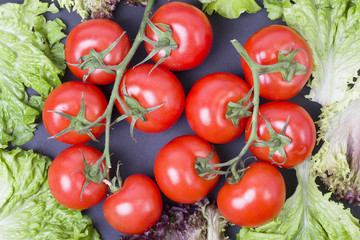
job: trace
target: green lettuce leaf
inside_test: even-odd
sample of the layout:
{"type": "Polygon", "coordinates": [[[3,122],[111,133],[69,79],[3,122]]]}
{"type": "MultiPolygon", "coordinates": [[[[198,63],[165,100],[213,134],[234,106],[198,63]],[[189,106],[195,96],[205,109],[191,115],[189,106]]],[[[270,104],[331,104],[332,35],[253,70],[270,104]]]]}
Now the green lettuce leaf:
{"type": "Polygon", "coordinates": [[[245,12],[250,13],[254,13],[258,12],[261,8],[256,2],[255,0],[199,0],[202,4],[203,2],[203,8],[202,6],[203,11],[210,15],[214,12],[216,12],[222,16],[226,18],[233,19],[238,18],[241,14],[245,12]]]}
{"type": "Polygon", "coordinates": [[[255,240],[261,239],[288,240],[304,239],[309,240],[316,240],[323,239],[336,240],[341,239],[345,240],[358,239],[360,235],[360,225],[357,219],[353,217],[349,209],[344,209],[343,204],[329,200],[331,193],[322,194],[315,181],[316,175],[309,173],[311,162],[312,161],[308,160],[295,167],[298,181],[298,185],[294,194],[286,200],[282,210],[276,218],[265,224],[257,228],[242,228],[238,235],[238,239],[255,240]]]}
{"type": "Polygon", "coordinates": [[[66,36],[63,32],[65,26],[63,22],[59,19],[48,22],[42,14],[48,11],[55,12],[59,10],[52,5],[35,0],[25,0],[23,4],[9,3],[0,5],[0,132],[0,148],[6,148],[9,141],[14,145],[21,145],[30,140],[33,136],[33,132],[36,128],[36,120],[39,116],[44,101],[48,94],[57,86],[61,84],[60,77],[63,76],[66,66],[64,54],[64,45],[60,40],[66,36]],[[31,89],[39,94],[30,97],[27,92],[31,89]]]}
{"type": "Polygon", "coordinates": [[[308,43],[312,51],[314,61],[313,78],[310,84],[311,89],[308,97],[324,106],[331,104],[346,97],[349,87],[354,81],[360,67],[360,0],[305,0],[264,0],[264,6],[268,9],[270,19],[282,18],[288,26],[296,30],[308,43]]]}
{"type": "Polygon", "coordinates": [[[48,157],[18,148],[13,150],[0,150],[0,216],[0,239],[52,239],[56,240],[67,239],[99,239],[99,235],[93,227],[91,219],[87,216],[83,216],[79,210],[72,210],[64,207],[57,202],[53,197],[49,189],[47,181],[47,171],[51,161],[48,157]]]}

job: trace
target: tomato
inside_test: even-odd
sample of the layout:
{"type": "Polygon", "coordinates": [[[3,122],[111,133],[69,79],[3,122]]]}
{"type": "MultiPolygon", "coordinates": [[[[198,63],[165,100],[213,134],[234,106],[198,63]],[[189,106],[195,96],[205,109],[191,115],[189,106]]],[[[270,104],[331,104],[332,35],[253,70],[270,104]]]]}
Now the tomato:
{"type": "MultiPolygon", "coordinates": [[[[174,74],[168,70],[160,66],[157,67],[149,74],[154,65],[152,64],[143,64],[129,70],[125,73],[119,87],[119,94],[121,99],[124,100],[123,91],[124,80],[125,81],[126,91],[128,95],[136,99],[142,107],[147,109],[153,107],[163,105],[157,109],[149,113],[145,114],[146,120],[144,123],[141,119],[136,121],[135,128],[142,131],[152,133],[165,131],[173,125],[174,125],[181,115],[184,109],[185,101],[185,94],[182,85],[174,74]]],[[[116,106],[123,115],[124,111],[119,102],[115,101],[116,106]]],[[[130,122],[133,120],[131,116],[126,119],[130,122]]]]}
{"type": "MultiPolygon", "coordinates": [[[[159,23],[166,24],[170,26],[172,30],[172,37],[179,47],[175,50],[172,50],[170,55],[161,65],[173,71],[180,71],[194,68],[202,63],[209,54],[213,40],[213,34],[211,25],[205,14],[197,8],[187,3],[179,2],[170,2],[161,6],[150,19],[154,24],[159,23]]],[[[146,32],[146,36],[153,41],[158,41],[158,38],[148,25],[146,32]]],[[[165,55],[164,51],[160,51],[151,59],[155,62],[157,62],[165,55]]],[[[154,47],[154,46],[146,42],[145,43],[146,52],[150,53],[154,47]]]]}
{"type": "MultiPolygon", "coordinates": [[[[111,66],[120,64],[127,54],[131,47],[131,44],[129,39],[122,28],[116,23],[110,20],[104,19],[96,19],[83,22],[74,27],[68,35],[65,45],[65,58],[69,68],[74,75],[81,79],[83,79],[84,74],[88,74],[88,69],[82,70],[72,64],[78,64],[78,59],[82,56],[87,55],[91,49],[93,49],[98,52],[103,51],[120,37],[124,33],[121,39],[114,48],[103,59],[104,63],[111,66]]],[[[108,73],[100,69],[97,69],[90,74],[86,80],[88,82],[101,85],[109,84],[115,80],[116,75],[108,73]]]]}
{"type": "MultiPolygon", "coordinates": [[[[218,175],[210,180],[206,180],[198,175],[195,169],[195,162],[198,157],[205,158],[213,151],[213,147],[207,142],[201,138],[195,135],[184,135],[174,139],[161,148],[156,157],[154,164],[154,172],[156,181],[161,191],[170,199],[177,202],[188,204],[194,203],[204,198],[216,185],[219,179],[218,175]]],[[[210,163],[218,163],[220,162],[218,154],[215,151],[214,154],[210,160],[210,163]]]]}
{"type": "MultiPolygon", "coordinates": [[[[282,164],[285,160],[285,159],[277,150],[270,160],[269,156],[270,147],[260,147],[251,145],[249,148],[250,152],[258,159],[274,163],[275,162],[279,163],[281,167],[288,168],[296,166],[308,158],[311,154],[314,148],[316,140],[316,130],[315,125],[310,115],[300,106],[294,103],[288,102],[269,102],[259,106],[259,116],[257,126],[257,132],[258,140],[265,141],[270,140],[269,130],[266,125],[265,117],[269,122],[276,133],[280,133],[286,124],[288,118],[290,118],[285,130],[284,135],[290,139],[291,143],[284,146],[286,156],[286,163],[282,164]]],[[[251,117],[246,125],[245,138],[247,142],[250,136],[250,131],[251,117]]]]}
{"type": "Polygon", "coordinates": [[[279,170],[269,163],[259,161],[249,165],[249,167],[245,172],[243,177],[238,183],[230,184],[227,181],[222,188],[218,191],[217,200],[218,208],[224,217],[231,222],[237,225],[250,228],[259,226],[264,224],[277,216],[281,210],[284,204],[286,196],[286,191],[285,182],[279,170]]]}
{"type": "MultiPolygon", "coordinates": [[[[77,116],[81,107],[81,100],[83,95],[85,103],[85,119],[92,122],[98,119],[105,111],[107,107],[107,99],[99,88],[90,83],[85,83],[81,81],[70,81],[62,84],[53,90],[47,98],[44,104],[42,115],[43,122],[46,129],[51,136],[54,136],[66,128],[70,125],[70,121],[57,113],[51,112],[52,111],[58,111],[73,116],[77,116]]],[[[74,130],[65,134],[55,138],[56,139],[61,142],[71,144],[79,144],[87,142],[91,140],[91,138],[87,133],[79,134],[74,130]]],[[[97,126],[90,129],[95,138],[99,137],[105,131],[105,126],[97,126]]]]}
{"type": "Polygon", "coordinates": [[[127,234],[139,234],[144,232],[151,228],[160,218],[162,211],[162,200],[160,192],[154,181],[150,178],[141,174],[134,174],[125,179],[124,183],[121,189],[107,198],[104,202],[103,209],[104,215],[109,224],[118,231],[127,234]]]}
{"type": "MultiPolygon", "coordinates": [[[[299,48],[303,50],[298,51],[294,59],[297,62],[305,66],[307,70],[306,74],[300,75],[294,75],[293,79],[289,82],[285,81],[279,72],[259,75],[260,85],[260,96],[273,100],[286,100],[291,98],[298,94],[305,85],[311,74],[313,66],[313,61],[311,51],[305,40],[293,30],[287,26],[277,25],[270,25],[260,30],[251,36],[243,46],[253,60],[258,63],[264,65],[270,65],[278,62],[278,55],[279,51],[289,51],[291,46],[292,50],[299,48]]],[[[242,57],[241,62],[245,77],[245,79],[252,87],[253,81],[252,71],[242,57]]]]}
{"type": "Polygon", "coordinates": [[[48,182],[51,193],[58,202],[67,208],[76,209],[86,209],[96,205],[106,197],[108,190],[106,183],[100,183],[90,182],[86,187],[81,198],[81,193],[86,179],[85,175],[80,171],[76,171],[80,169],[85,170],[82,152],[84,155],[87,163],[91,166],[102,156],[102,153],[93,147],[85,145],[74,145],[62,151],[52,162],[48,171],[48,182]]]}
{"type": "MultiPolygon", "coordinates": [[[[189,124],[196,134],[208,141],[217,144],[230,142],[240,136],[244,130],[247,118],[240,119],[238,126],[235,126],[231,120],[226,118],[227,106],[230,101],[235,103],[244,98],[250,90],[245,81],[235,75],[227,73],[213,73],[202,78],[194,84],[186,98],[185,109],[186,116],[189,124]]],[[[248,100],[245,105],[249,103],[248,100]]]]}

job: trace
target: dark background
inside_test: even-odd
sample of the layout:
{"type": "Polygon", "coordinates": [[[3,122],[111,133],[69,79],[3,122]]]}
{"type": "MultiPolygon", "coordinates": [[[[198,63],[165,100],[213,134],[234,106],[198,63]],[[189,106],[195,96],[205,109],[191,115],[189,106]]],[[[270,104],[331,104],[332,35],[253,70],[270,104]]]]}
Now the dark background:
{"type": "MultiPolygon", "coordinates": [[[[267,11],[263,8],[262,1],[257,1],[263,9],[255,14],[244,13],[238,19],[230,20],[215,14],[208,16],[213,28],[214,39],[212,48],[208,57],[201,65],[194,69],[175,73],[183,85],[186,95],[197,80],[208,74],[216,72],[228,72],[244,78],[240,63],[240,57],[229,41],[236,38],[242,45],[253,33],[270,24],[283,24],[282,20],[273,21],[267,18],[267,11]]],[[[112,156],[113,166],[118,161],[122,162],[120,173],[123,179],[133,174],[138,173],[144,174],[154,179],[153,170],[153,163],[156,155],[160,148],[175,137],[186,134],[194,134],[187,122],[184,113],[174,126],[165,132],[153,134],[145,133],[135,130],[136,143],[130,138],[128,122],[124,121],[115,125],[111,134],[110,150],[113,154],[112,156]]],[[[127,33],[131,41],[135,39],[145,7],[134,7],[126,5],[124,0],[118,4],[113,18],[127,33]]],[[[25,149],[32,149],[36,152],[55,158],[59,152],[70,146],[52,139],[48,139],[49,135],[39,119],[40,124],[33,139],[21,147],[25,149]]],[[[95,226],[104,240],[111,240],[118,239],[121,234],[112,228],[106,221],[102,212],[102,202],[96,206],[85,211],[93,220],[95,226]]],[[[227,144],[215,145],[215,149],[223,162],[238,155],[244,143],[244,135],[227,144]]],[[[299,95],[289,100],[304,107],[316,121],[320,112],[320,106],[303,97],[309,92],[306,86],[299,95]]],[[[57,14],[47,14],[47,18],[52,19],[58,17],[62,19],[67,26],[65,33],[68,34],[73,27],[82,21],[76,13],[69,13],[66,9],[57,14]]],[[[287,189],[287,197],[291,196],[295,190],[297,182],[294,170],[290,169],[280,170],[285,178],[287,189]]],[[[147,54],[141,44],[130,66],[132,66],[144,59],[147,54]]],[[[209,194],[209,198],[215,199],[218,191],[225,181],[222,177],[216,188],[209,194]]],[[[99,143],[92,142],[87,144],[94,146],[102,152],[104,141],[104,135],[99,138],[99,143]]],[[[228,233],[231,239],[235,239],[240,228],[235,226],[229,229],[228,233]]],[[[63,81],[80,80],[67,70],[63,81]]],[[[157,0],[153,8],[153,12],[168,0],[157,0]]],[[[201,9],[201,3],[196,0],[187,0],[185,1],[201,9]]],[[[352,213],[360,219],[360,209],[352,207],[352,213]]],[[[112,85],[100,87],[108,96],[112,85]]],[[[118,115],[117,110],[114,108],[114,115],[118,115]]],[[[1,4],[9,1],[1,0],[1,4]]],[[[169,201],[165,196],[163,201],[169,201]]],[[[24,1],[10,1],[21,3],[24,1]]],[[[262,102],[267,101],[262,98],[262,102]]]]}

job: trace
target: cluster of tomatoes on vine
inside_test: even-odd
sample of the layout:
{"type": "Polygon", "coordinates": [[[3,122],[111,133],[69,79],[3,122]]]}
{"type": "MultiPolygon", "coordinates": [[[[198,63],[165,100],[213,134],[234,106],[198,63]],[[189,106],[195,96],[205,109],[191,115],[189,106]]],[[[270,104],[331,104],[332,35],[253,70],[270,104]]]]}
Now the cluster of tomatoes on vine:
{"type": "Polygon", "coordinates": [[[68,81],[53,90],[45,102],[43,110],[43,122],[50,135],[59,141],[73,145],[60,153],[54,160],[49,169],[49,187],[54,197],[64,206],[74,209],[90,208],[105,199],[103,209],[105,217],[111,226],[124,234],[138,234],[147,230],[159,220],[162,212],[161,190],[169,199],[182,203],[191,204],[202,199],[217,185],[220,175],[225,175],[228,180],[218,193],[217,202],[220,212],[232,223],[247,227],[256,227],[276,217],[285,202],[285,182],[277,167],[291,168],[309,157],[314,147],[316,136],[314,123],[308,113],[300,106],[286,100],[298,94],[311,74],[312,66],[311,53],[306,43],[296,32],[285,26],[273,25],[260,30],[252,36],[243,47],[235,40],[231,42],[241,56],[241,63],[246,81],[233,74],[222,72],[213,73],[197,80],[186,97],[181,83],[172,72],[192,69],[202,63],[211,49],[213,39],[212,26],[204,13],[190,4],[179,2],[166,3],[154,12],[150,21],[148,17],[154,1],[149,0],[139,32],[132,46],[127,35],[118,24],[110,20],[90,20],[77,25],[68,35],[65,46],[65,56],[70,70],[83,81],[68,81]],[[189,124],[196,134],[180,136],[172,140],[159,151],[154,162],[154,174],[156,182],[143,174],[134,174],[123,181],[119,175],[111,179],[109,175],[111,166],[109,144],[110,127],[125,118],[129,123],[132,137],[134,128],[149,133],[166,131],[176,122],[184,111],[189,124]],[[222,163],[212,144],[224,144],[238,138],[244,131],[247,143],[237,157],[222,163]],[[142,40],[149,55],[155,64],[141,63],[128,69],[129,62],[142,40]],[[84,144],[98,137],[106,132],[104,152],[84,144]],[[242,157],[248,149],[258,160],[245,168],[242,157]],[[97,86],[115,83],[109,101],[97,86]],[[122,115],[115,120],[111,119],[114,105],[122,115]],[[259,96],[274,100],[259,106],[259,96]]]}

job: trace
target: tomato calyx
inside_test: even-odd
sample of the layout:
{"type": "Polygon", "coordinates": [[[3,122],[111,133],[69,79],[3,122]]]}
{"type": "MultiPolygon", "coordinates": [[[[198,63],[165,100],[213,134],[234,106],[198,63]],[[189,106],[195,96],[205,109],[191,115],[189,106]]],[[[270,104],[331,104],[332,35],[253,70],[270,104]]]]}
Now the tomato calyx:
{"type": "Polygon", "coordinates": [[[195,166],[194,167],[198,175],[206,180],[210,180],[214,178],[218,175],[225,175],[227,180],[230,184],[236,183],[240,181],[244,173],[247,168],[245,166],[243,161],[238,156],[228,161],[229,162],[215,164],[211,164],[210,161],[214,154],[215,150],[214,147],[212,151],[206,158],[197,157],[195,162],[195,166]],[[221,170],[222,167],[227,167],[226,171],[221,170]],[[237,168],[237,163],[239,163],[241,168],[237,168]]]}
{"type": "Polygon", "coordinates": [[[290,44],[289,50],[283,50],[279,51],[278,56],[278,63],[271,65],[258,65],[262,67],[260,67],[259,73],[262,74],[277,72],[281,73],[284,81],[289,82],[293,79],[294,75],[301,75],[306,74],[307,70],[306,66],[303,65],[294,60],[294,59],[296,55],[299,51],[304,51],[306,55],[306,53],[304,49],[298,48],[294,50],[292,50],[292,45],[294,44],[290,44]]]}
{"type": "Polygon", "coordinates": [[[223,172],[219,170],[219,167],[213,167],[213,164],[210,164],[210,161],[213,156],[215,152],[215,151],[214,147],[210,154],[206,157],[205,158],[199,157],[196,158],[195,163],[195,167],[194,167],[198,175],[203,178],[207,180],[210,180],[216,177],[217,175],[222,173],[223,172]]]}
{"type": "Polygon", "coordinates": [[[121,162],[119,162],[117,163],[116,176],[112,178],[111,182],[110,182],[106,179],[104,179],[104,182],[109,186],[109,190],[111,194],[118,192],[122,187],[123,183],[122,179],[120,175],[120,171],[119,171],[121,164],[121,162]]]}
{"type": "Polygon", "coordinates": [[[307,71],[306,67],[303,65],[294,60],[294,59],[296,55],[299,51],[303,51],[306,53],[304,49],[298,48],[292,51],[292,45],[294,44],[291,44],[289,50],[283,50],[279,51],[278,56],[278,63],[276,64],[263,66],[258,73],[263,74],[277,72],[281,73],[284,81],[289,82],[292,80],[294,75],[301,75],[306,73],[307,71]]]}
{"type": "Polygon", "coordinates": [[[281,75],[282,73],[283,78],[286,82],[290,82],[292,79],[294,75],[301,75],[306,73],[307,71],[306,67],[304,65],[300,64],[293,60],[298,52],[302,50],[303,51],[307,54],[305,50],[300,48],[296,49],[292,51],[292,43],[289,50],[285,50],[279,51],[278,58],[278,62],[280,63],[284,63],[284,65],[282,69],[280,69],[281,75]]]}
{"type": "Polygon", "coordinates": [[[244,163],[238,155],[236,157],[226,162],[217,164],[211,164],[210,161],[214,153],[214,149],[206,158],[197,157],[195,163],[195,169],[198,175],[206,180],[210,180],[214,178],[218,175],[225,175],[228,182],[232,184],[239,182],[243,176],[245,171],[247,170],[244,163]],[[221,170],[222,167],[227,167],[226,171],[221,170]],[[241,164],[238,169],[237,164],[241,164]]]}
{"type": "Polygon", "coordinates": [[[138,120],[145,122],[147,121],[146,114],[147,114],[163,106],[163,105],[167,103],[165,102],[159,105],[153,107],[147,108],[142,107],[138,101],[133,97],[132,97],[127,93],[126,86],[125,82],[124,82],[122,90],[122,94],[124,98],[123,102],[120,98],[118,101],[125,113],[121,116],[115,120],[113,124],[123,120],[127,118],[128,117],[132,117],[132,119],[130,125],[130,134],[132,138],[136,141],[134,137],[134,131],[135,125],[138,120]]]}
{"type": "Polygon", "coordinates": [[[104,125],[103,123],[98,123],[94,124],[94,123],[86,119],[85,115],[86,111],[84,96],[82,94],[80,109],[77,115],[76,116],[70,115],[60,111],[56,111],[50,110],[48,111],[59,115],[64,118],[70,121],[70,124],[64,129],[58,133],[54,135],[49,137],[50,139],[59,137],[74,130],[80,135],[83,134],[87,134],[93,141],[97,141],[97,140],[94,135],[93,135],[89,126],[94,127],[98,127],[104,125]]]}
{"type": "Polygon", "coordinates": [[[249,102],[247,105],[246,103],[250,98],[252,94],[252,88],[245,97],[241,99],[237,102],[236,103],[231,101],[227,104],[227,110],[225,116],[226,119],[231,120],[234,126],[239,126],[239,122],[241,118],[245,118],[251,116],[253,112],[249,111],[253,106],[253,102],[249,102]]]}
{"type": "Polygon", "coordinates": [[[101,169],[100,166],[102,164],[103,158],[100,159],[91,166],[87,163],[84,153],[80,150],[83,158],[83,163],[85,170],[81,169],[79,169],[75,170],[72,174],[73,174],[76,172],[80,171],[85,175],[86,179],[81,191],[80,200],[82,200],[83,193],[90,182],[94,182],[99,184],[104,181],[105,177],[105,175],[101,169]]]}
{"type": "Polygon", "coordinates": [[[285,146],[290,144],[292,141],[290,138],[285,135],[285,131],[290,119],[290,115],[287,119],[287,120],[280,133],[277,133],[273,128],[270,123],[268,119],[263,116],[262,117],[265,121],[268,131],[269,131],[270,139],[266,141],[261,140],[257,140],[251,143],[253,145],[259,147],[269,147],[269,159],[271,159],[273,164],[277,164],[279,167],[284,164],[285,164],[287,159],[285,151],[285,146]],[[281,163],[274,161],[272,157],[276,152],[279,152],[282,157],[284,157],[284,161],[281,163]]]}
{"type": "MultiPolygon", "coordinates": [[[[239,182],[243,177],[245,173],[245,171],[250,167],[245,167],[245,165],[244,161],[240,159],[239,162],[240,167],[238,168],[237,169],[236,164],[233,164],[229,167],[231,174],[232,175],[226,177],[228,183],[231,184],[235,184],[239,182]]],[[[229,173],[227,174],[229,175],[229,173]]]]}
{"type": "Polygon", "coordinates": [[[81,56],[78,60],[77,64],[66,63],[73,66],[77,66],[80,70],[84,70],[88,69],[88,73],[83,76],[83,81],[86,82],[86,80],[89,76],[92,73],[96,70],[99,69],[110,74],[116,75],[116,72],[114,71],[116,66],[109,66],[105,64],[103,59],[111,52],[119,42],[124,35],[125,33],[124,31],[117,40],[116,40],[109,46],[104,50],[100,52],[97,52],[93,47],[89,52],[89,54],[81,56]]]}
{"type": "Polygon", "coordinates": [[[166,58],[170,56],[172,50],[178,49],[178,45],[173,38],[173,32],[170,26],[166,24],[158,23],[155,24],[148,19],[147,21],[148,25],[150,28],[155,34],[158,39],[158,41],[154,41],[145,36],[143,36],[143,40],[148,43],[154,46],[154,47],[148,56],[142,61],[137,65],[139,65],[149,60],[159,52],[164,50],[164,56],[158,61],[150,72],[163,62],[166,58]],[[166,29],[164,30],[166,31],[162,31],[159,27],[166,29]]]}

